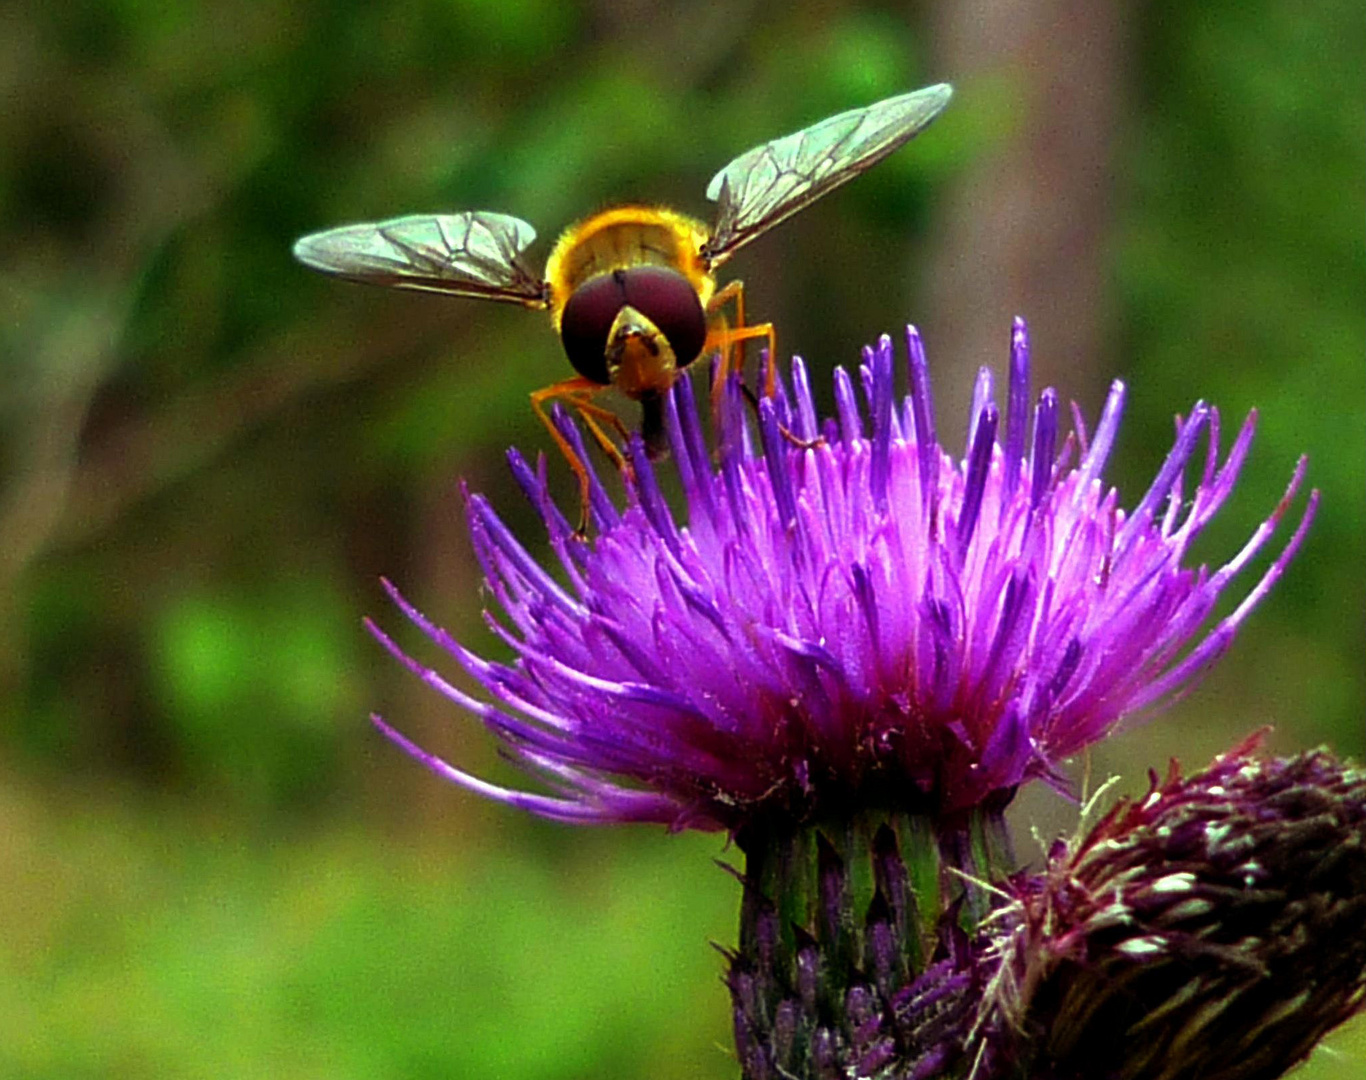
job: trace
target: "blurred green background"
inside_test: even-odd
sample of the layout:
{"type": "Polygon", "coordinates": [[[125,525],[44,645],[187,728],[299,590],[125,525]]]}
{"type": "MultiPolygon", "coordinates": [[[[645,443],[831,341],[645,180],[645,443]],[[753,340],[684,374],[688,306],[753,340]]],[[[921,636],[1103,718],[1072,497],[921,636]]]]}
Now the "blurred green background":
{"type": "MultiPolygon", "coordinates": [[[[568,5],[546,0],[212,4],[17,0],[0,12],[0,419],[0,585],[4,724],[0,749],[0,1077],[686,1078],[733,1076],[721,962],[706,943],[732,940],[738,889],[710,860],[726,853],[719,837],[545,826],[441,785],[371,731],[369,710],[484,776],[509,778],[486,736],[391,664],[359,626],[363,613],[401,631],[376,582],[382,573],[457,634],[486,643],[456,482],[462,476],[536,536],[501,462],[506,445],[545,449],[525,396],[568,371],[543,319],[510,307],[366,290],[308,274],[289,259],[294,237],[330,225],[424,210],[500,209],[536,223],[544,252],[560,227],[615,198],[659,200],[705,217],[705,182],[735,153],[842,109],[936,80],[955,82],[957,100],[922,139],[736,258],[754,316],[776,321],[780,344],[824,371],[910,319],[925,329],[944,429],[957,439],[974,368],[1005,363],[1010,315],[1029,316],[1041,373],[1093,418],[1110,377],[1130,380],[1133,396],[1112,476],[1132,503],[1170,443],[1172,415],[1204,396],[1224,408],[1227,428],[1257,406],[1261,433],[1239,490],[1199,553],[1215,563],[1231,554],[1277,501],[1298,453],[1309,452],[1324,506],[1301,557],[1218,670],[1176,710],[1098,752],[1094,771],[1121,773],[1132,791],[1173,753],[1193,767],[1263,723],[1283,753],[1321,743],[1363,754],[1366,449],[1363,71],[1366,36],[1358,4],[1257,1],[1183,5],[745,3],[702,9],[635,0],[568,5]]],[[[1364,1040],[1348,1031],[1303,1076],[1366,1075],[1364,1040]]],[[[1020,833],[1070,827],[1071,808],[1034,791],[1019,806],[1020,833]]]]}

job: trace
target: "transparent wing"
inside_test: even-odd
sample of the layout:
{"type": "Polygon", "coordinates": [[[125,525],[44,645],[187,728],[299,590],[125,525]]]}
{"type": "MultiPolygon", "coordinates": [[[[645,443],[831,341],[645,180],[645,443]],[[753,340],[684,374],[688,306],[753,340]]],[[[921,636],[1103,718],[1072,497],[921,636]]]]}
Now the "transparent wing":
{"type": "Polygon", "coordinates": [[[515,302],[531,307],[545,307],[549,293],[543,279],[528,268],[519,255],[536,239],[534,227],[518,218],[493,212],[468,212],[451,215],[411,215],[381,222],[349,225],[306,236],[294,243],[294,257],[313,269],[349,280],[400,288],[515,302]]]}
{"type": "Polygon", "coordinates": [[[953,92],[948,84],[939,84],[827,118],[806,129],[753,148],[732,161],[713,177],[705,194],[719,205],[712,235],[701,253],[711,266],[718,265],[745,244],[886,157],[925,128],[946,106],[953,92]]]}

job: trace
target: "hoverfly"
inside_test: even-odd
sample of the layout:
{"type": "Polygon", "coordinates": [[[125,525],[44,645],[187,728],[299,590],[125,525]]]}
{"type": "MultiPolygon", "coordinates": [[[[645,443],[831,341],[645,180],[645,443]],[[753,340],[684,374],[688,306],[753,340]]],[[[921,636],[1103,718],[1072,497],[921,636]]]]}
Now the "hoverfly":
{"type": "Polygon", "coordinates": [[[589,483],[585,467],[545,410],[546,403],[558,399],[575,409],[606,453],[621,468],[625,460],[602,426],[628,437],[618,416],[592,400],[602,389],[613,387],[643,406],[642,435],[653,453],[663,449],[662,399],[682,372],[705,351],[720,350],[722,383],[732,346],[760,337],[767,338],[766,389],[773,393],[775,350],[772,324],[746,325],[742,282],[735,280],[718,289],[714,272],[743,246],[832,190],[873,166],[923,130],[948,104],[952,88],[940,84],[832,116],[805,129],[758,146],[735,158],[712,178],[705,195],[718,206],[711,227],[667,208],[632,204],[605,209],[564,230],[549,255],[543,275],[535,273],[522,257],[537,235],[531,225],[513,216],[487,211],[408,216],[335,228],[303,237],[293,247],[294,256],[308,267],[345,279],[400,288],[511,302],[547,311],[577,376],[533,392],[531,406],[577,474],[586,508],[589,483]],[[733,301],[735,322],[729,326],[720,312],[733,301]]]}

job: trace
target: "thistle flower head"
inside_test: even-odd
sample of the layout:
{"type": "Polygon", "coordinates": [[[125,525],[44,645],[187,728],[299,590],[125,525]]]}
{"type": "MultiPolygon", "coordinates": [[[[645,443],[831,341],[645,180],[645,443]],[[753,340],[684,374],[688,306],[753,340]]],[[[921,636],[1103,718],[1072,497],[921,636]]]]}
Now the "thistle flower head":
{"type": "MultiPolygon", "coordinates": [[[[1113,385],[1095,430],[1061,437],[1058,395],[1046,389],[1030,407],[1026,327],[1016,321],[1003,416],[989,370],[978,375],[965,453],[957,459],[938,442],[925,354],[915,329],[907,330],[909,394],[894,400],[894,349],[889,337],[865,351],[857,373],[834,372],[835,417],[818,421],[804,363],[749,415],[737,382],[725,385],[714,462],[686,379],[664,400],[665,425],[684,513],[676,517],[642,443],[631,442],[624,506],[591,477],[592,540],[579,537],[549,496],[546,473],[511,451],[512,472],[545,521],[558,568],[549,571],[514,537],[482,495],[468,497],[469,527],[494,603],[488,625],[516,654],[510,663],[486,660],[433,625],[394,591],[395,601],[482,689],[470,694],[377,636],[417,674],[496,733],[513,759],[550,786],[547,795],[496,786],[426,753],[378,719],[384,733],[440,774],[487,797],[571,822],[638,821],[738,830],[771,814],[789,822],[863,805],[941,814],[1002,802],[1026,779],[1058,779],[1059,762],[1107,734],[1125,715],[1154,706],[1182,691],[1221,652],[1294,555],[1313,514],[1313,494],[1293,536],[1229,615],[1207,626],[1217,601],[1271,535],[1304,476],[1301,460],[1282,501],[1230,561],[1215,569],[1186,565],[1188,547],[1231,493],[1252,439],[1256,416],[1249,416],[1221,461],[1218,411],[1199,402],[1179,424],[1175,443],[1146,493],[1126,512],[1101,476],[1115,439],[1126,389],[1113,385]]],[[[561,431],[583,451],[578,428],[562,416],[561,431]]]]}
{"type": "Polygon", "coordinates": [[[983,999],[978,1030],[994,1032],[983,1043],[981,1078],[1044,1077],[1066,1080],[1103,1075],[1112,1080],[1273,1080],[1305,1057],[1323,1035],[1358,1012],[1366,998],[1366,775],[1317,750],[1291,759],[1259,759],[1254,738],[1194,776],[1182,777],[1174,765],[1163,782],[1154,775],[1146,798],[1122,801],[1080,839],[1055,846],[1043,873],[1015,878],[1016,902],[1001,910],[992,931],[999,965],[983,999]]]}

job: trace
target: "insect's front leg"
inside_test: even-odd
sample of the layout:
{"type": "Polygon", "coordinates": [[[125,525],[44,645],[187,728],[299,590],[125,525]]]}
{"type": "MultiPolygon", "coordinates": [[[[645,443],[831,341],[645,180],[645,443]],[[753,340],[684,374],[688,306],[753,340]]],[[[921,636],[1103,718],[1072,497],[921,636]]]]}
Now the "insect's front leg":
{"type": "Polygon", "coordinates": [[[581,376],[558,382],[530,394],[532,408],[575,473],[580,486],[580,518],[577,532],[581,537],[586,535],[589,516],[591,483],[587,465],[556,426],[546,407],[547,402],[561,400],[575,411],[605,454],[620,471],[629,474],[630,466],[622,452],[605,431],[603,425],[613,428],[624,444],[630,436],[620,418],[610,410],[594,403],[591,399],[607,387],[581,376]]]}
{"type": "MultiPolygon", "coordinates": [[[[732,280],[714,294],[706,309],[709,315],[719,311],[727,302],[734,301],[737,325],[733,327],[727,325],[723,317],[719,317],[719,324],[709,335],[704,349],[721,349],[721,360],[712,389],[713,416],[719,415],[726,377],[730,372],[729,351],[730,345],[738,345],[738,360],[735,367],[743,373],[744,357],[744,341],[762,337],[768,340],[763,369],[763,395],[772,398],[776,391],[776,332],[772,323],[764,323],[748,326],[745,322],[743,281],[732,280]]],[[[799,439],[785,427],[779,426],[785,440],[800,448],[807,449],[824,444],[820,436],[810,440],[799,439]]],[[[742,379],[741,389],[758,415],[758,399],[742,379]]]]}
{"type": "Polygon", "coordinates": [[[776,333],[772,322],[749,326],[746,321],[743,281],[737,279],[729,282],[713,295],[706,308],[708,316],[719,313],[727,303],[734,302],[736,321],[734,326],[728,326],[723,318],[708,339],[707,347],[722,349],[722,363],[718,375],[718,381],[730,371],[729,350],[732,345],[738,346],[735,368],[743,372],[745,360],[744,341],[761,337],[766,338],[768,348],[763,377],[764,395],[772,397],[776,386],[776,333]]]}

